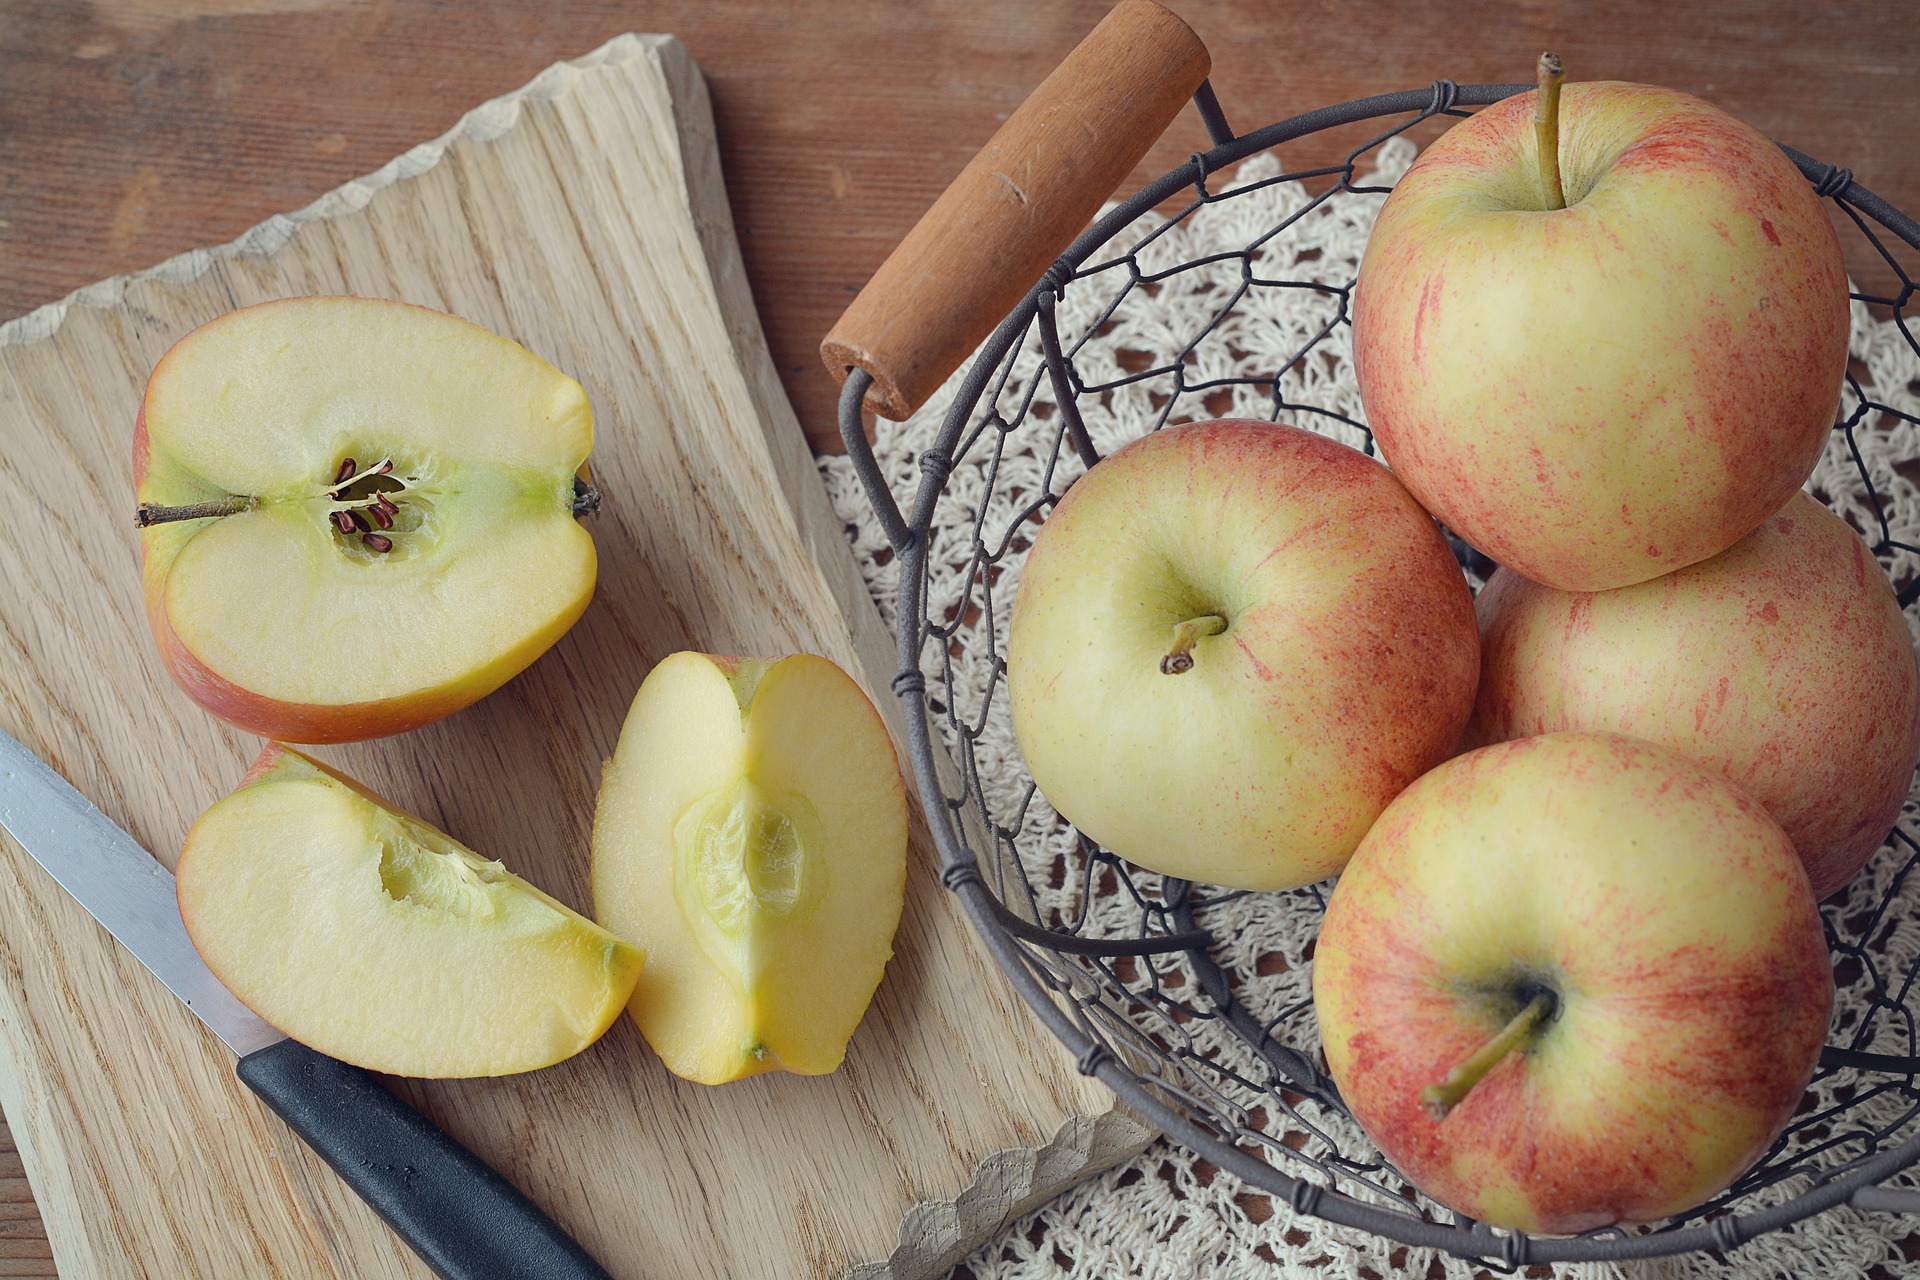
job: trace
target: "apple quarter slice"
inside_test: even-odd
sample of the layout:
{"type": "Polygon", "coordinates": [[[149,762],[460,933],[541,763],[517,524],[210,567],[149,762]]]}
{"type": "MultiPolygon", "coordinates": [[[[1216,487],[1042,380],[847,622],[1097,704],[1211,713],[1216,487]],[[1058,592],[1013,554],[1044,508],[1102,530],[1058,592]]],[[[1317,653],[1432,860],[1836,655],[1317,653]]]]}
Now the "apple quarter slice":
{"type": "Polygon", "coordinates": [[[567,1059],[598,1039],[622,1010],[645,960],[643,952],[417,818],[398,810],[348,778],[281,744],[270,744],[238,790],[210,808],[192,827],[178,865],[178,900],[189,935],[215,976],[267,1022],[314,1049],[370,1070],[427,1078],[493,1076],[529,1070],[567,1059]]]}
{"type": "Polygon", "coordinates": [[[889,735],[871,703],[851,677],[825,658],[737,659],[682,652],[661,661],[641,685],[602,783],[592,842],[595,913],[604,925],[648,950],[649,966],[633,992],[630,1014],[670,1071],[708,1085],[776,1069],[816,1075],[836,1069],[882,975],[903,904],[908,819],[903,784],[889,735]]]}

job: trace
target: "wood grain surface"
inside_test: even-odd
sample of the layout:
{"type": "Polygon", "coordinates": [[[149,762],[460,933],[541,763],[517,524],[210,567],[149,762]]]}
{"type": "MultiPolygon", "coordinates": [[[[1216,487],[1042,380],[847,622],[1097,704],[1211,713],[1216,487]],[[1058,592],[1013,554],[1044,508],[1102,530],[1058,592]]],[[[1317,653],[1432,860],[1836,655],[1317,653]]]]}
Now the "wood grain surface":
{"type": "MultiPolygon", "coordinates": [[[[835,388],[816,355],[819,341],[868,277],[985,140],[1109,8],[1108,0],[725,0],[550,0],[480,5],[444,0],[5,0],[0,10],[0,320],[96,279],[236,235],[446,130],[464,110],[626,30],[673,31],[707,73],[745,263],[777,367],[811,440],[833,448],[835,388]]],[[[1852,167],[1862,182],[1909,210],[1920,209],[1920,30],[1911,3],[1865,0],[1813,4],[1798,0],[1296,0],[1173,0],[1213,55],[1212,79],[1232,124],[1242,130],[1337,101],[1430,83],[1529,80],[1538,51],[1557,48],[1574,79],[1633,78],[1698,92],[1813,156],[1852,167]]],[[[1130,178],[1134,187],[1208,144],[1192,110],[1181,115],[1130,178]]],[[[1303,142],[1288,157],[1317,164],[1352,144],[1351,133],[1303,142]]]]}
{"type": "MultiPolygon", "coordinates": [[[[3,0],[0,20],[0,322],[97,279],[235,236],[268,216],[296,208],[453,124],[466,109],[626,30],[676,31],[701,63],[713,96],[721,158],[754,298],[782,381],[814,443],[834,448],[834,387],[815,355],[818,342],[862,284],[968,159],[1108,7],[1104,0],[955,0],[907,5],[885,0],[573,0],[475,5],[449,0],[3,0]]],[[[1868,0],[1813,5],[1793,0],[1560,0],[1515,4],[1507,0],[1299,0],[1173,0],[1213,53],[1213,79],[1232,123],[1242,129],[1336,101],[1449,76],[1461,81],[1522,79],[1539,49],[1558,48],[1575,78],[1637,78],[1697,91],[1814,156],[1851,166],[1861,181],[1911,211],[1920,210],[1920,29],[1910,5],[1868,0]]],[[[0,1152],[0,1277],[54,1274],[24,1177],[9,1145],[0,1152]]],[[[1125,184],[1137,185],[1206,143],[1191,111],[1180,117],[1125,184]]],[[[1289,153],[1301,164],[1331,154],[1332,141],[1289,153]]]]}
{"type": "MultiPolygon", "coordinates": [[[[670,651],[825,653],[862,678],[898,732],[891,641],[871,605],[759,337],[729,221],[703,85],[683,46],[666,37],[625,37],[472,114],[455,134],[229,246],[108,283],[0,329],[0,508],[39,515],[0,525],[0,722],[169,863],[195,814],[235,784],[259,743],[207,715],[167,681],[145,630],[130,509],[129,432],[146,371],[178,336],[237,305],[306,292],[393,297],[451,310],[519,340],[583,382],[596,409],[598,592],[584,619],[527,673],[475,707],[416,733],[319,754],[578,908],[586,907],[587,839],[600,772],[640,677],[670,651]]],[[[626,1019],[579,1058],[534,1074],[481,1081],[395,1082],[401,1092],[545,1207],[617,1275],[757,1280],[937,1275],[1026,1204],[1143,1146],[1151,1135],[1067,1063],[1012,995],[947,892],[921,828],[893,963],[840,1071],[826,1077],[762,1076],[711,1090],[672,1078],[626,1019]]],[[[63,1272],[74,1277],[417,1276],[425,1269],[232,1075],[233,1057],[8,840],[0,837],[0,1091],[63,1272]]]]}

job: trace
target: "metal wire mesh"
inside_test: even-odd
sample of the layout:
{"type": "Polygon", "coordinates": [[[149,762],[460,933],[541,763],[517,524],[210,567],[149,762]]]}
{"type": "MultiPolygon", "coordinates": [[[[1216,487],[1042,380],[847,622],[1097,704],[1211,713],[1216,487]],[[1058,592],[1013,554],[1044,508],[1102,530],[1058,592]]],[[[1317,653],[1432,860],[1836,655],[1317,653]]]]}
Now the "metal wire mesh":
{"type": "MultiPolygon", "coordinates": [[[[1291,250],[1288,231],[1338,195],[1385,195],[1362,175],[1374,150],[1423,119],[1493,102],[1527,86],[1457,86],[1443,80],[1429,89],[1344,104],[1232,140],[1208,91],[1203,112],[1220,145],[1146,188],[1083,235],[982,350],[928,454],[911,514],[894,507],[862,434],[859,406],[868,382],[856,370],[841,406],[850,453],[901,560],[901,676],[917,781],[946,864],[945,884],[959,892],[1001,964],[1079,1062],[1171,1134],[1301,1212],[1511,1270],[1532,1263],[1722,1250],[1845,1200],[1920,1160],[1920,1052],[1913,986],[1920,973],[1920,875],[1913,802],[1869,872],[1821,908],[1841,992],[1853,995],[1800,1113],[1756,1167],[1711,1202],[1660,1224],[1562,1239],[1496,1232],[1429,1201],[1384,1161],[1344,1109],[1320,1057],[1308,978],[1324,887],[1259,896],[1264,937],[1229,937],[1211,928],[1250,898],[1144,872],[1070,829],[986,730],[1006,710],[1004,644],[1018,566],[1041,522],[1119,420],[1134,434],[1217,416],[1260,416],[1314,428],[1374,453],[1351,386],[1330,382],[1326,346],[1346,341],[1354,265],[1291,250]],[[1209,317],[1161,362],[1122,349],[1117,367],[1084,368],[1087,343],[1121,323],[1151,323],[1158,293],[1178,276],[1219,300],[1209,317]],[[1274,184],[1295,184],[1305,196],[1233,252],[1169,261],[1162,241],[1190,218],[1274,184]],[[1338,164],[1211,190],[1221,168],[1307,132],[1371,118],[1381,129],[1338,164]],[[1209,353],[1228,350],[1241,365],[1263,292],[1306,291],[1314,305],[1289,309],[1308,320],[1259,376],[1227,372],[1209,353]],[[1000,483],[1000,459],[1017,436],[1047,459],[1038,486],[1000,483]],[[944,483],[960,462],[985,467],[987,492],[971,509],[953,510],[944,483]],[[960,566],[959,592],[933,590],[934,565],[960,566]],[[1058,319],[1070,297],[1091,320],[1064,332],[1058,319]]],[[[1920,351],[1905,322],[1915,287],[1899,253],[1920,242],[1920,229],[1836,170],[1788,152],[1873,249],[1897,287],[1859,300],[1896,320],[1909,349],[1920,351]]],[[[1920,419],[1872,396],[1854,369],[1837,423],[1870,504],[1863,532],[1910,613],[1920,592],[1920,549],[1896,538],[1856,436],[1920,419]]],[[[1464,574],[1476,591],[1493,565],[1455,539],[1464,574]]]]}

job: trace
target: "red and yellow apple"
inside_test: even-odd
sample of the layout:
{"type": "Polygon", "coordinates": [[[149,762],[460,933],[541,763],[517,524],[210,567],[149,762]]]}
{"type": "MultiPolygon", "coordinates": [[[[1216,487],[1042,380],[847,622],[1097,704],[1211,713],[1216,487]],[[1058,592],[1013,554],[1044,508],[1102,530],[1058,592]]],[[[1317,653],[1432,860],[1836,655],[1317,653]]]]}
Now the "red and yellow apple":
{"type": "Polygon", "coordinates": [[[1602,590],[1645,580],[1719,554],[1781,508],[1810,473],[1833,424],[1848,348],[1848,289],[1835,231],[1805,178],[1765,136],[1709,104],[1669,89],[1591,82],[1566,87],[1557,130],[1565,208],[1546,193],[1530,93],[1507,99],[1452,127],[1420,156],[1384,203],[1364,254],[1353,306],[1354,351],[1361,395],[1384,458],[1425,507],[1484,554],[1536,581],[1565,590],[1602,590]]]}
{"type": "Polygon", "coordinates": [[[1661,743],[1722,772],[1763,803],[1782,825],[1805,861],[1817,899],[1843,886],[1883,842],[1908,793],[1920,753],[1920,667],[1891,586],[1863,541],[1845,521],[1802,492],[1735,546],[1711,559],[1642,584],[1598,593],[1558,592],[1501,569],[1476,601],[1483,634],[1482,677],[1470,739],[1487,743],[1569,729],[1609,729],[1661,743]]]}
{"type": "Polygon", "coordinates": [[[187,334],[155,365],[135,424],[134,473],[140,510],[146,611],[164,663],[183,689],[215,714],[260,735],[301,742],[337,742],[400,732],[456,711],[497,688],[543,653],[584,612],[596,578],[595,547],[575,517],[576,479],[593,443],[591,410],[579,384],[518,345],[458,318],[421,307],[369,299],[312,296],[232,311],[187,334]]]}
{"type": "Polygon", "coordinates": [[[492,1076],[530,1070],[568,1058],[597,1040],[620,1013],[644,963],[643,953],[512,874],[324,765],[279,744],[269,744],[238,790],[210,808],[191,828],[176,872],[180,911],[193,943],[218,979],[267,1022],[314,1049],[371,1070],[416,1077],[492,1076]]]}
{"type": "Polygon", "coordinates": [[[772,1070],[821,1075],[837,1068],[883,974],[903,905],[908,822],[904,786],[886,726],[860,687],[835,664],[813,654],[750,660],[685,652],[669,656],[649,673],[636,696],[601,787],[593,834],[593,892],[598,920],[646,949],[650,963],[632,994],[630,1014],[670,1071],[711,1085],[772,1070]]]}
{"type": "Polygon", "coordinates": [[[1785,833],[1756,801],[1706,767],[1654,744],[1607,733],[1561,733],[1487,747],[1450,760],[1405,790],[1367,835],[1330,897],[1314,958],[1313,993],[1329,1069],[1352,1113],[1387,1158],[1423,1191],[1456,1210],[1499,1227],[1554,1234],[1657,1220],[1707,1201],[1762,1154],[1790,1117],[1813,1072],[1826,1034],[1834,987],[1822,928],[1804,869],[1785,833]]]}
{"type": "Polygon", "coordinates": [[[1440,530],[1385,468],[1354,449],[1298,428],[1248,421],[1218,421],[1165,429],[1126,445],[1075,483],[1047,520],[1027,557],[1009,630],[1008,675],[1013,728],[1032,777],[1051,804],[1090,838],[1151,871],[1238,888],[1279,889],[1313,883],[1337,871],[1389,800],[1454,748],[1471,710],[1479,657],[1470,594],[1440,530]]]}

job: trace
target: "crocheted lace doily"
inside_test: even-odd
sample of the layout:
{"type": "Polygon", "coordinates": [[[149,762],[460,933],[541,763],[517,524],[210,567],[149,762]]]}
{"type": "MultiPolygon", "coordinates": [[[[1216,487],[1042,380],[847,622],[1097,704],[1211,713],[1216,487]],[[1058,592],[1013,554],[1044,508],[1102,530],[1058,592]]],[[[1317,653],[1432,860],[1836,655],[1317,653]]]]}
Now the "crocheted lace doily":
{"type": "MultiPolygon", "coordinates": [[[[1413,160],[1413,145],[1395,136],[1370,153],[1371,168],[1320,194],[1282,176],[1273,154],[1252,157],[1217,192],[1239,191],[1177,219],[1141,218],[1095,257],[1118,265],[1070,284],[1057,306],[1060,332],[1083,388],[1077,399],[1094,446],[1104,455],[1159,423],[1217,416],[1275,417],[1369,448],[1344,317],[1345,296],[1384,193],[1413,160]]],[[[1037,498],[1063,492],[1082,464],[1061,442],[1038,336],[1030,330],[961,438],[930,541],[926,613],[954,633],[925,660],[935,722],[953,752],[971,752],[978,799],[1007,833],[1026,880],[1008,884],[1045,924],[1081,921],[1086,934],[1134,934],[1158,877],[1085,859],[1069,827],[1030,789],[994,675],[1037,498]]],[[[1117,1280],[1121,1277],[1472,1277],[1485,1268],[1304,1217],[1183,1148],[1165,1141],[1031,1214],[963,1264],[976,1280],[1117,1280]]],[[[1110,1008],[1095,1018],[1111,1042],[1175,1053],[1187,1066],[1223,1064],[1241,1075],[1163,1071],[1261,1142],[1274,1166],[1395,1208],[1447,1215],[1384,1168],[1358,1128],[1339,1114],[1234,1081],[1263,1079],[1256,1059],[1215,1021],[1177,1016],[1208,1003],[1177,959],[1076,970],[1079,987],[1110,1008]]],[[[1876,543],[1920,544],[1920,492],[1900,468],[1920,456],[1920,360],[1900,328],[1854,303],[1853,362],[1839,430],[1807,486],[1876,543]]],[[[1837,939],[1862,953],[1840,964],[1833,1039],[1880,1052],[1909,1053],[1912,1021],[1896,1001],[1920,947],[1920,875],[1904,877],[1912,846],[1885,848],[1844,896],[1823,908],[1837,939]]],[[[1724,1263],[1703,1255],[1645,1263],[1523,1267],[1523,1274],[1582,1280],[1621,1277],[1895,1277],[1915,1273],[1902,1251],[1910,1220],[1838,1209],[1742,1245],[1724,1263]]],[[[1308,975],[1321,897],[1304,892],[1217,896],[1202,913],[1241,1002],[1286,1042],[1318,1057],[1308,975]]],[[[1914,1132],[1920,1095],[1904,1082],[1841,1069],[1820,1074],[1791,1135],[1806,1170],[1829,1167],[1872,1148],[1863,1131],[1914,1132]]],[[[848,460],[823,456],[819,465],[877,606],[895,626],[899,567],[848,460]]],[[[906,423],[880,423],[875,453],[892,492],[907,501],[966,369],[906,423]]],[[[1807,1173],[1744,1195],[1736,1207],[1744,1213],[1806,1188],[1807,1173]]],[[[1881,562],[1900,586],[1920,577],[1920,555],[1892,546],[1881,562]]],[[[1901,823],[1914,830],[1911,798],[1901,823]]]]}

